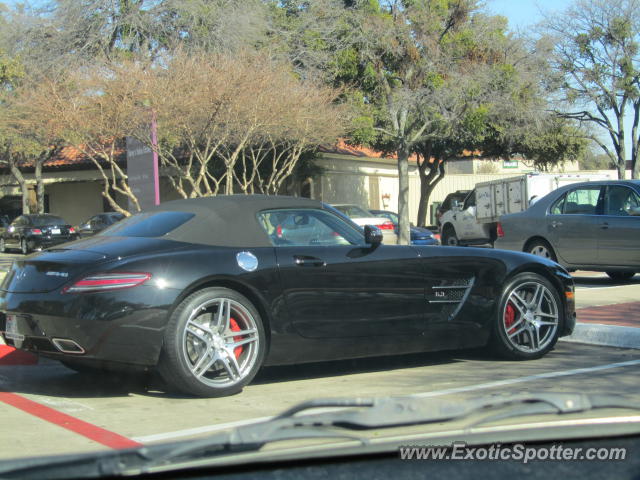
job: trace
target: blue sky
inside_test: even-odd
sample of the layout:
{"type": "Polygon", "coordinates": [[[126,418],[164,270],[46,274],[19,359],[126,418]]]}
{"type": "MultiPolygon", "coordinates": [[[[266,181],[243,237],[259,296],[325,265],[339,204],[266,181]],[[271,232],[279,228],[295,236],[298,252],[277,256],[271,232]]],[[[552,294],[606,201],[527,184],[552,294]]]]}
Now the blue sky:
{"type": "Polygon", "coordinates": [[[571,0],[485,0],[486,7],[489,12],[505,16],[509,19],[509,25],[512,30],[516,30],[523,29],[536,23],[543,19],[543,12],[548,13],[565,10],[572,2],[571,0]]]}

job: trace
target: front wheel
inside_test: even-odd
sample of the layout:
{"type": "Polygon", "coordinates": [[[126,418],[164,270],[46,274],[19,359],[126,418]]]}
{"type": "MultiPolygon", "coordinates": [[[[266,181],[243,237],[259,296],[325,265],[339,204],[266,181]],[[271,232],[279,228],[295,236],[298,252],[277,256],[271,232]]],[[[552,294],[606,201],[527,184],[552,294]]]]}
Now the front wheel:
{"type": "Polygon", "coordinates": [[[634,276],[636,272],[630,271],[608,271],[605,273],[609,276],[611,280],[616,281],[622,282],[631,280],[634,276]]]}
{"type": "Polygon", "coordinates": [[[22,238],[20,244],[20,249],[22,254],[25,255],[29,254],[29,247],[26,239],[24,238],[22,238]]]}
{"type": "Polygon", "coordinates": [[[165,331],[164,345],[158,366],[160,374],[169,385],[183,392],[198,396],[215,397],[231,395],[238,392],[253,379],[262,364],[266,349],[266,338],[262,321],[259,312],[247,298],[235,291],[225,288],[214,287],[201,290],[187,297],[176,309],[172,315],[165,331]]]}
{"type": "Polygon", "coordinates": [[[563,320],[562,303],[557,289],[545,278],[540,275],[532,273],[524,273],[516,275],[506,286],[501,296],[493,326],[491,345],[494,351],[504,357],[514,360],[526,360],[540,358],[553,348],[557,341],[563,320]]]}
{"type": "Polygon", "coordinates": [[[459,246],[459,240],[453,227],[449,225],[447,225],[444,230],[442,234],[442,238],[441,239],[442,245],[449,246],[459,246]]]}

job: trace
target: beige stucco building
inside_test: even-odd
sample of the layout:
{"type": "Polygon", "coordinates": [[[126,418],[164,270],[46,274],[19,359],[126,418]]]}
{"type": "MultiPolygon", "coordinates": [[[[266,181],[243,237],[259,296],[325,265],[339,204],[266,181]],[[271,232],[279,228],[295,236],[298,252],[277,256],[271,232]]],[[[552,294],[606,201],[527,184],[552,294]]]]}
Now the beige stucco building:
{"type": "MultiPolygon", "coordinates": [[[[322,173],[309,179],[293,191],[330,203],[355,203],[367,208],[397,211],[398,183],[396,158],[386,158],[372,150],[351,148],[342,144],[335,148],[323,149],[315,163],[320,167],[322,173]]],[[[70,158],[59,158],[44,166],[44,177],[47,212],[61,216],[72,224],[77,225],[94,214],[109,210],[109,206],[102,197],[102,179],[96,168],[87,160],[77,156],[70,158]]],[[[446,177],[436,187],[429,200],[430,205],[441,202],[449,192],[472,189],[476,183],[502,177],[508,177],[533,171],[532,166],[521,160],[502,161],[473,158],[465,158],[446,162],[446,177]]],[[[15,180],[6,172],[0,178],[0,212],[12,218],[21,213],[21,192],[15,180]]],[[[415,222],[419,201],[420,184],[415,161],[410,161],[410,203],[409,207],[411,220],[415,222]]],[[[167,180],[161,178],[160,192],[161,200],[166,201],[180,198],[167,180]]],[[[563,172],[578,172],[578,163],[570,162],[557,169],[563,172]]],[[[35,181],[32,173],[26,172],[25,177],[32,186],[35,181]]]]}

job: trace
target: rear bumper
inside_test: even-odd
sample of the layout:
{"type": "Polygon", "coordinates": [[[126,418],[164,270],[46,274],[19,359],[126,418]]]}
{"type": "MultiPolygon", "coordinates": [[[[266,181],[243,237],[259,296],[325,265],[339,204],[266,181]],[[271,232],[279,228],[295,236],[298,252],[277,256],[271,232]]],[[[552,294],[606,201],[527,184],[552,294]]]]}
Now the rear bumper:
{"type": "Polygon", "coordinates": [[[383,234],[383,243],[389,245],[396,245],[398,242],[398,237],[394,231],[390,230],[381,230],[383,234]]]}
{"type": "Polygon", "coordinates": [[[411,244],[416,245],[427,245],[425,246],[434,245],[439,245],[439,244],[438,240],[432,237],[431,238],[423,239],[413,239],[411,240],[411,244]]]}
{"type": "Polygon", "coordinates": [[[0,292],[0,331],[8,345],[53,358],[113,362],[145,366],[156,365],[162,347],[164,331],[171,306],[178,292],[171,289],[158,289],[154,287],[142,286],[138,288],[90,294],[64,295],[58,291],[39,294],[24,294],[0,292]],[[81,348],[81,352],[64,352],[64,341],[72,341],[81,348]],[[15,319],[11,334],[7,336],[7,315],[15,319]]]}
{"type": "Polygon", "coordinates": [[[53,246],[77,240],[78,236],[74,235],[73,236],[63,237],[49,237],[45,236],[41,237],[33,237],[27,238],[28,245],[33,249],[43,248],[47,248],[53,246]]]}

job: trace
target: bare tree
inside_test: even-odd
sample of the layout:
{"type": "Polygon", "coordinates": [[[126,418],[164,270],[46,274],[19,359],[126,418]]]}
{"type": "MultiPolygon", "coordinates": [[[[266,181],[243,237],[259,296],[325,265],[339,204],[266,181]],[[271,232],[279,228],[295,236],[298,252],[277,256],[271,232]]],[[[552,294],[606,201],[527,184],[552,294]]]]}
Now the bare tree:
{"type": "Polygon", "coordinates": [[[59,139],[66,144],[74,147],[93,163],[103,179],[103,196],[114,210],[127,215],[131,214],[124,206],[120,205],[114,196],[114,192],[122,195],[132,203],[135,211],[140,210],[138,201],[128,184],[125,166],[121,162],[124,152],[124,137],[132,130],[140,100],[140,94],[133,83],[122,81],[122,77],[117,75],[118,69],[123,66],[110,67],[99,63],[88,68],[81,68],[66,75],[48,79],[40,79],[36,85],[24,90],[19,100],[26,125],[45,130],[47,136],[59,139]]]}
{"type": "MultiPolygon", "coordinates": [[[[177,191],[184,197],[234,193],[236,188],[245,193],[259,192],[276,193],[292,172],[301,154],[312,145],[334,142],[343,131],[347,114],[344,108],[334,105],[338,91],[296,79],[287,65],[270,60],[266,55],[245,53],[233,55],[177,54],[166,68],[157,68],[152,71],[139,71],[141,89],[145,92],[147,104],[157,115],[160,140],[158,154],[177,191]]],[[[138,135],[142,142],[150,143],[143,125],[138,135]]]]}
{"type": "Polygon", "coordinates": [[[558,90],[565,106],[557,111],[562,116],[594,127],[589,137],[597,143],[617,167],[619,179],[625,178],[625,165],[627,158],[627,141],[631,143],[631,160],[634,178],[640,178],[640,165],[637,161],[640,148],[640,67],[639,47],[640,37],[640,0],[577,0],[564,14],[551,17],[546,20],[546,31],[551,37],[553,49],[552,65],[559,76],[558,90]],[[625,126],[625,119],[629,115],[632,119],[631,133],[625,126]],[[605,134],[609,141],[602,139],[600,133],[605,134]]]}

